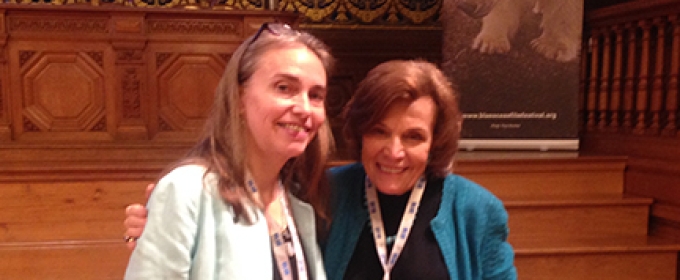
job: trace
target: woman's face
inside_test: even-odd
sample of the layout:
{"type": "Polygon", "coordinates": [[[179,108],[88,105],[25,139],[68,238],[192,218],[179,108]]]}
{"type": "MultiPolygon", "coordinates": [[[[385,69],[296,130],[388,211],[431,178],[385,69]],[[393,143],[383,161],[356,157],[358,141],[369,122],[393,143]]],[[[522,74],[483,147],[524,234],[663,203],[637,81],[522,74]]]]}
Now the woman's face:
{"type": "Polygon", "coordinates": [[[391,195],[399,195],[411,190],[416,181],[425,171],[432,142],[435,113],[435,105],[431,97],[421,97],[413,101],[399,100],[389,107],[385,117],[362,136],[362,161],[368,177],[381,193],[391,195]]]}
{"type": "Polygon", "coordinates": [[[249,135],[247,145],[249,154],[258,155],[273,160],[284,160],[301,155],[325,120],[324,100],[326,96],[326,71],[320,59],[305,46],[272,49],[264,53],[253,74],[245,84],[243,90],[242,104],[249,135]]]}

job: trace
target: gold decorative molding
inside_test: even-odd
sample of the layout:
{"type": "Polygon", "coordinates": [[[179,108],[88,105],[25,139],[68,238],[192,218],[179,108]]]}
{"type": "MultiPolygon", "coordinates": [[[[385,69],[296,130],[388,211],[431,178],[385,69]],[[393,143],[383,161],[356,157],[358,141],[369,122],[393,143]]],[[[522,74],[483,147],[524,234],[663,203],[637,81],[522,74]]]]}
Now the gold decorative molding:
{"type": "MultiPolygon", "coordinates": [[[[281,11],[298,13],[303,15],[302,22],[308,24],[333,24],[343,26],[352,25],[395,26],[406,26],[415,25],[430,26],[439,24],[439,14],[444,0],[294,0],[278,0],[277,10],[281,11]]],[[[42,3],[60,6],[77,5],[87,5],[107,7],[120,6],[146,8],[176,8],[190,10],[219,10],[223,11],[238,10],[244,10],[263,11],[269,9],[265,5],[266,0],[53,0],[49,2],[45,0],[30,1],[26,0],[9,0],[12,4],[22,5],[42,3]]],[[[186,23],[181,26],[176,23],[169,25],[158,19],[156,26],[146,28],[158,33],[174,33],[179,30],[183,33],[199,32],[201,34],[218,34],[231,33],[242,30],[237,26],[232,26],[222,23],[186,23]]],[[[143,27],[141,22],[116,22],[112,27],[117,32],[126,33],[138,33],[143,27]]],[[[76,28],[87,28],[81,23],[70,22],[59,30],[70,30],[76,28]]],[[[100,30],[102,26],[94,23],[89,29],[100,30]]],[[[53,29],[56,25],[46,24],[53,29]]],[[[50,22],[44,18],[42,22],[50,22]]],[[[34,28],[48,28],[35,26],[34,28]]]]}

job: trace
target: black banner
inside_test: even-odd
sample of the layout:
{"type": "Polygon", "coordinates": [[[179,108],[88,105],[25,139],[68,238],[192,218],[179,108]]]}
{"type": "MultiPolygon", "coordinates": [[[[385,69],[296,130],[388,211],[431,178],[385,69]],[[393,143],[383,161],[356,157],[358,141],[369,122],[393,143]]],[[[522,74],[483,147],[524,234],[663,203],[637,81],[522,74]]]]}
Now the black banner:
{"type": "Polygon", "coordinates": [[[583,14],[583,0],[544,1],[528,0],[445,0],[442,17],[444,31],[443,56],[443,69],[451,78],[461,95],[461,109],[464,115],[461,149],[509,149],[572,150],[578,148],[578,99],[581,37],[583,14]]]}

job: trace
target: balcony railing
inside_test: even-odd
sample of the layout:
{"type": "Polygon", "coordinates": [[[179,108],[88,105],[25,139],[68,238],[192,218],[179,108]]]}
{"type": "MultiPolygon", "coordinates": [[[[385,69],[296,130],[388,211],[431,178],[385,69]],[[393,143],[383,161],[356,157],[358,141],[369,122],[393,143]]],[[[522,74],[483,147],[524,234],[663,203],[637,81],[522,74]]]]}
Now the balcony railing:
{"type": "Polygon", "coordinates": [[[583,119],[582,126],[586,131],[612,132],[643,135],[673,136],[678,134],[678,84],[680,64],[680,2],[668,0],[634,1],[626,4],[594,11],[586,16],[585,24],[581,84],[581,110],[583,119]]]}

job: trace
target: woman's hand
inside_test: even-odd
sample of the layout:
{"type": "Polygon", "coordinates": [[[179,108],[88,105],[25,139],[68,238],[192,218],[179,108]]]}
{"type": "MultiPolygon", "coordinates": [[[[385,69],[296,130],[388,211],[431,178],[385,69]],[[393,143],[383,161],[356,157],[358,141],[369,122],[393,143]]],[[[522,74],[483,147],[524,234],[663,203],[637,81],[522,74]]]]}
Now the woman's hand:
{"type": "MultiPolygon", "coordinates": [[[[133,204],[126,207],[125,212],[126,217],[124,221],[124,225],[126,229],[125,234],[125,238],[126,244],[130,250],[135,248],[137,239],[141,236],[147,221],[147,210],[144,205],[138,204],[133,204]]],[[[148,199],[156,184],[148,184],[146,191],[146,198],[148,199]]]]}

